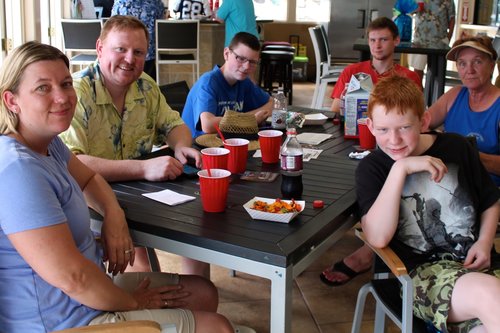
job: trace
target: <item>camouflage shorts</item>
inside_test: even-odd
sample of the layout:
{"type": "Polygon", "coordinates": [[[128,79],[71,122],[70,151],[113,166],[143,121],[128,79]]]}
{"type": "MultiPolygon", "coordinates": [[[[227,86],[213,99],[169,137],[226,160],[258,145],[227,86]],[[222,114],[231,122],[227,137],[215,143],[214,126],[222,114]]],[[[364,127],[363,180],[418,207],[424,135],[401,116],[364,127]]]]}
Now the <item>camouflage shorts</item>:
{"type": "MultiPolygon", "coordinates": [[[[462,267],[462,263],[450,260],[442,259],[438,261],[424,264],[413,270],[410,274],[412,278],[414,286],[414,314],[425,321],[433,324],[440,332],[448,332],[459,333],[468,332],[473,328],[481,324],[480,319],[474,319],[458,323],[447,323],[448,315],[448,311],[450,306],[452,291],[458,278],[472,271],[462,267]]],[[[500,278],[500,269],[496,268],[485,272],[486,273],[500,278]]]]}

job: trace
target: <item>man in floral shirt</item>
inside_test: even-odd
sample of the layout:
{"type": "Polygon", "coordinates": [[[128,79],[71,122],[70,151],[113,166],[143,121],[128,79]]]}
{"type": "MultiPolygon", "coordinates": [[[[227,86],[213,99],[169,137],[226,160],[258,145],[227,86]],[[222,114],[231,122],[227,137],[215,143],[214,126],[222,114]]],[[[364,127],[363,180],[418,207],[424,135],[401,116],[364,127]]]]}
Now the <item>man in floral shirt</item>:
{"type": "MultiPolygon", "coordinates": [[[[143,23],[134,17],[117,15],[107,19],[96,45],[98,60],[79,72],[73,74],[74,85],[78,98],[76,110],[70,128],[60,136],[68,147],[85,164],[100,174],[108,181],[120,181],[142,179],[153,181],[162,181],[174,179],[182,174],[184,165],[188,158],[195,160],[197,166],[201,168],[201,160],[199,152],[192,148],[191,132],[181,119],[178,113],[170,108],[155,81],[149,76],[142,72],[147,51],[147,30],[143,23]],[[167,144],[175,152],[175,156],[162,156],[145,160],[135,159],[151,152],[153,145],[167,144]]],[[[137,250],[134,270],[141,271],[148,269],[146,252],[137,250]]]]}
{"type": "MultiPolygon", "coordinates": [[[[427,45],[448,45],[454,30],[455,20],[455,6],[453,0],[420,0],[419,8],[415,14],[415,27],[412,42],[416,44],[427,45]]],[[[427,56],[418,54],[409,54],[409,64],[420,77],[423,78],[423,71],[427,62],[427,56]]]]}

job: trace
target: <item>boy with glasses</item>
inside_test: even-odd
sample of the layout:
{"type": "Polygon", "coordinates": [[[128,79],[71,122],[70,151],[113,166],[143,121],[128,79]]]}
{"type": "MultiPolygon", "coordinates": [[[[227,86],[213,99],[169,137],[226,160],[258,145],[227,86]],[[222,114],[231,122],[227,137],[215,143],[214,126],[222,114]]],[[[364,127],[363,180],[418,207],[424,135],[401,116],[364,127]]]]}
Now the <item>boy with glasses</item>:
{"type": "Polygon", "coordinates": [[[264,122],[272,113],[273,103],[269,94],[256,85],[250,78],[255,71],[259,62],[260,43],[254,35],[245,32],[241,32],[235,35],[228,47],[224,49],[225,64],[221,67],[216,65],[213,70],[202,75],[192,88],[188,96],[182,115],[183,120],[190,129],[194,139],[203,134],[216,132],[215,125],[218,125],[227,109],[239,112],[248,112],[254,114],[258,123],[264,122]]]}

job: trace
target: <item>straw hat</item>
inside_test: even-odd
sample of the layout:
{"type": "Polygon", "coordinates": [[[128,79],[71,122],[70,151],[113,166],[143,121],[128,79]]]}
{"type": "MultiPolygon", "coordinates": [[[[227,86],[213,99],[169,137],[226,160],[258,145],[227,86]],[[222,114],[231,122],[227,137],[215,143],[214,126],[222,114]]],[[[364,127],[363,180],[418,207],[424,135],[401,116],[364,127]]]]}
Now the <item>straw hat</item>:
{"type": "MultiPolygon", "coordinates": [[[[256,118],[253,114],[251,114],[233,111],[226,111],[219,124],[219,127],[225,139],[234,138],[241,138],[249,140],[249,150],[256,150],[260,148],[258,140],[258,134],[259,130],[256,118]]],[[[202,147],[222,147],[223,143],[218,134],[204,134],[195,138],[195,142],[202,147]]]]}
{"type": "Polygon", "coordinates": [[[452,61],[456,61],[459,51],[467,47],[475,49],[486,54],[493,59],[494,57],[492,52],[484,45],[478,42],[473,40],[470,40],[455,46],[447,53],[446,58],[448,60],[452,61]]]}

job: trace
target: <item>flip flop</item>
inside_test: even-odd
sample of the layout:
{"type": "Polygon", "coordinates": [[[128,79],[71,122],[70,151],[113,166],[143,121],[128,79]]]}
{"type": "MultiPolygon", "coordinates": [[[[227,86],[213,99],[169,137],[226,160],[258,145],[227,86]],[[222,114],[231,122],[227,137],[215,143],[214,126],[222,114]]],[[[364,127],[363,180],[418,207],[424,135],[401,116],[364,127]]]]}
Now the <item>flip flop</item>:
{"type": "Polygon", "coordinates": [[[334,264],[331,269],[332,272],[335,271],[345,274],[348,278],[346,280],[340,281],[332,281],[327,278],[323,273],[323,271],[320,275],[320,280],[324,283],[329,286],[340,286],[345,284],[350,281],[357,276],[364,273],[370,269],[368,269],[358,272],[357,272],[353,270],[348,266],[344,263],[343,259],[334,264]]]}

